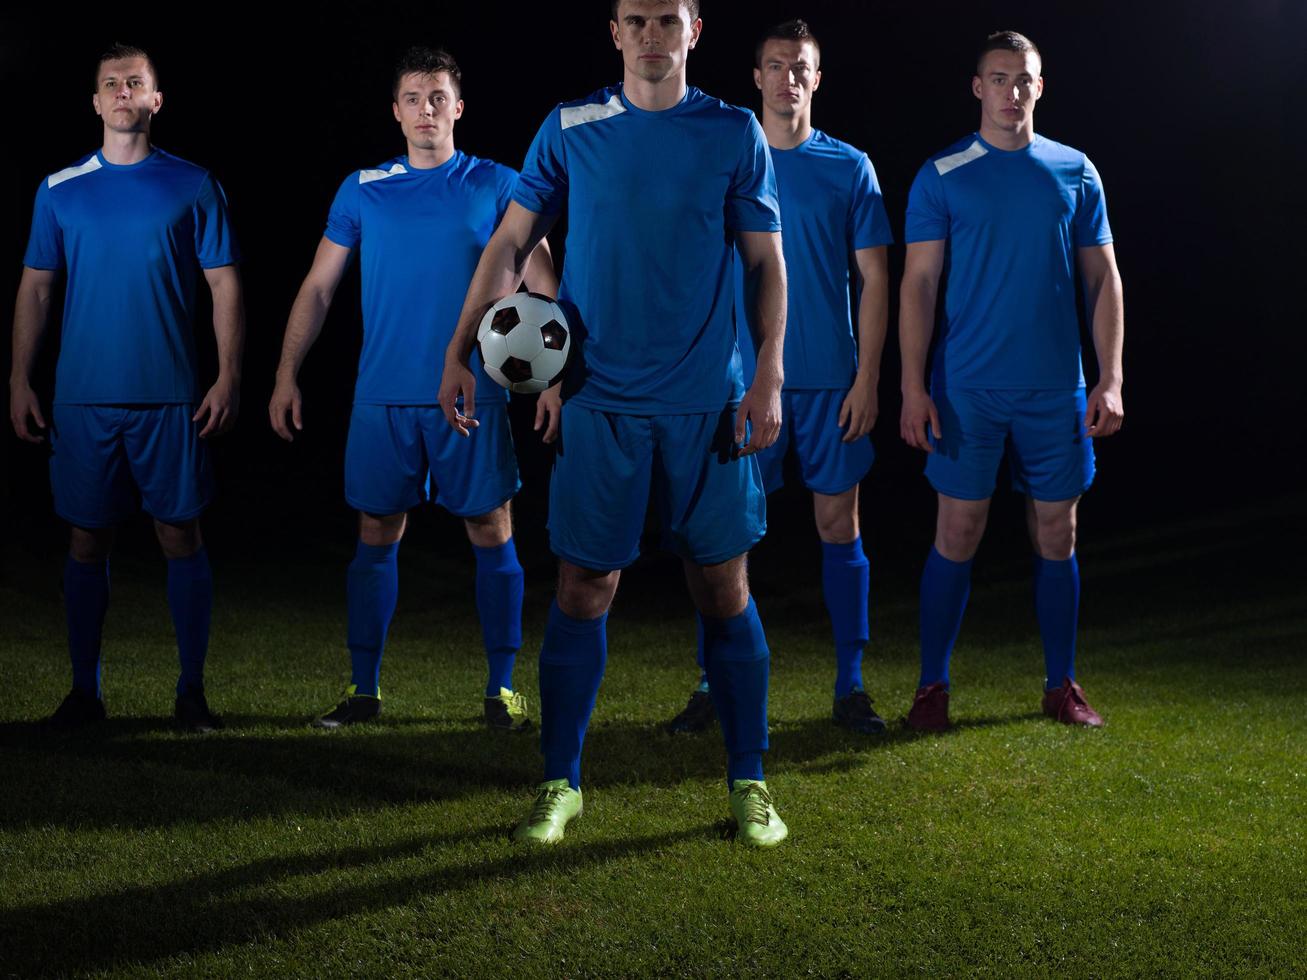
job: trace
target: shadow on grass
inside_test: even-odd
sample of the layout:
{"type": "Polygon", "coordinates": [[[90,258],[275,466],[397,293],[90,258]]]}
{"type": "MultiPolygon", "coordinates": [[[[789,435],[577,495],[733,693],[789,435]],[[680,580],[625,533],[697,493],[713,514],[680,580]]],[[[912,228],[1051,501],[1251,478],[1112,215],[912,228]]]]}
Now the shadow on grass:
{"type": "Polygon", "coordinates": [[[145,965],[179,954],[195,956],[254,941],[273,940],[332,919],[406,905],[422,899],[455,893],[545,870],[556,871],[560,879],[588,867],[654,853],[682,841],[719,836],[719,828],[707,826],[615,842],[589,844],[574,839],[556,849],[521,850],[490,861],[478,856],[442,864],[442,849],[506,836],[508,827],[487,827],[438,836],[415,836],[383,846],[350,848],[259,860],[242,866],[159,885],[133,887],[88,897],[20,906],[8,911],[0,928],[0,951],[6,970],[17,975],[60,974],[145,965]],[[284,882],[298,876],[326,876],[314,895],[289,895],[284,882]],[[420,871],[387,871],[387,862],[425,858],[420,871]]]}

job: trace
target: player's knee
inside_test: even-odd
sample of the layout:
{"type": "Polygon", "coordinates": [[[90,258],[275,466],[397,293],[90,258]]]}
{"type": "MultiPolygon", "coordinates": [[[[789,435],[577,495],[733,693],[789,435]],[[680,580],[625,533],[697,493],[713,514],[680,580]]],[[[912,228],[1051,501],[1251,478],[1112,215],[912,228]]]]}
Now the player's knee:
{"type": "Polygon", "coordinates": [[[190,521],[179,524],[171,524],[156,519],[154,523],[157,539],[166,558],[173,559],[186,558],[198,551],[203,544],[198,521],[190,521]]]}
{"type": "Polygon", "coordinates": [[[616,571],[606,572],[584,569],[563,561],[560,566],[556,600],[560,609],[567,615],[577,619],[596,619],[605,614],[610,607],[616,590],[620,573],[616,571]]]}
{"type": "Polygon", "coordinates": [[[115,533],[112,528],[89,529],[73,527],[70,536],[69,553],[73,560],[82,563],[92,563],[104,561],[109,557],[115,533]]]}
{"type": "Polygon", "coordinates": [[[1035,527],[1035,546],[1039,555],[1047,560],[1062,561],[1069,559],[1074,552],[1076,543],[1076,523],[1074,511],[1038,520],[1035,527]]]}
{"type": "Polygon", "coordinates": [[[475,547],[486,548],[499,547],[506,543],[512,536],[511,514],[509,504],[506,503],[485,514],[463,518],[469,540],[475,547]]]}
{"type": "Polygon", "coordinates": [[[936,539],[936,549],[943,556],[952,561],[966,561],[971,559],[977,551],[986,526],[986,515],[969,512],[941,515],[937,526],[936,539]]]}
{"type": "Polygon", "coordinates": [[[406,514],[377,515],[360,512],[359,535],[361,542],[371,547],[382,547],[394,544],[402,538],[406,525],[406,514]]]}
{"type": "Polygon", "coordinates": [[[700,566],[686,562],[686,577],[693,601],[701,614],[710,618],[729,619],[743,612],[748,602],[749,594],[744,559],[741,557],[718,565],[710,566],[700,566]]]}
{"type": "Polygon", "coordinates": [[[839,495],[825,495],[814,492],[814,516],[819,538],[825,542],[835,544],[848,544],[859,536],[858,505],[857,486],[839,495]]]}

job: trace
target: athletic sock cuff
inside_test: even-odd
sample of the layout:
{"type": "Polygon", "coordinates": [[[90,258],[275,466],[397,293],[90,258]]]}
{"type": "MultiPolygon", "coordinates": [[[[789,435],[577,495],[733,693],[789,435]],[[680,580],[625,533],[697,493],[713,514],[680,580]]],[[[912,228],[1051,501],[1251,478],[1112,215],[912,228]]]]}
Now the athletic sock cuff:
{"type": "Polygon", "coordinates": [[[169,565],[176,568],[201,567],[208,564],[207,549],[203,545],[190,555],[186,556],[168,559],[169,565]]]}
{"type": "Polygon", "coordinates": [[[844,543],[821,542],[823,561],[845,563],[859,564],[867,561],[860,536],[850,542],[844,543]]]}
{"type": "Polygon", "coordinates": [[[703,625],[705,644],[716,642],[715,656],[723,660],[734,661],[765,660],[769,655],[765,634],[753,599],[751,595],[744,610],[736,616],[722,619],[701,615],[703,625]]]}
{"type": "Polygon", "coordinates": [[[363,561],[375,563],[384,563],[394,558],[397,554],[400,542],[396,541],[389,544],[377,545],[369,545],[360,538],[357,543],[355,558],[363,561]]]}
{"type": "Polygon", "coordinates": [[[970,569],[975,558],[965,560],[960,562],[949,559],[944,556],[932,545],[928,560],[932,561],[945,563],[945,565],[954,567],[958,569],[970,569]]]}
{"type": "Polygon", "coordinates": [[[511,536],[507,541],[500,545],[487,547],[472,545],[478,570],[490,571],[521,570],[515,548],[514,540],[511,536]]]}
{"type": "Polygon", "coordinates": [[[1078,569],[1078,563],[1074,553],[1066,560],[1051,560],[1035,554],[1035,570],[1037,574],[1062,577],[1071,577],[1078,569]]]}

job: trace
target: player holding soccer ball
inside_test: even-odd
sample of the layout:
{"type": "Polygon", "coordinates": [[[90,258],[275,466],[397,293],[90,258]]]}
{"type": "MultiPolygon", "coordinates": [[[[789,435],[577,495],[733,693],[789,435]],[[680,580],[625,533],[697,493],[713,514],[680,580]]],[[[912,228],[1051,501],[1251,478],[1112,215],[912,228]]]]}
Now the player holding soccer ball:
{"type": "Polygon", "coordinates": [[[683,558],[688,586],[705,624],[705,665],[727,745],[730,806],[744,844],[777,845],[787,834],[763,782],[762,755],[767,746],[768,648],[746,580],[745,554],[764,532],[765,505],[755,453],[775,441],[779,427],[785,292],[775,184],[763,133],[752,115],[686,86],[686,60],[701,31],[697,0],[618,0],[612,8],[611,36],[624,61],[624,82],[551,111],[532,144],[508,212],[481,260],[446,360],[440,403],[459,432],[474,433],[476,379],[467,366],[475,328],[488,303],[516,288],[526,257],[566,209],[569,231],[561,297],[582,356],[574,361],[551,488],[549,531],[561,570],[540,656],[541,719],[545,777],[531,810],[514,831],[517,840],[550,844],[581,809],[580,755],[606,660],[606,620],[622,568],[634,562],[650,492],[657,503],[666,545],[683,558]],[[731,306],[732,238],[738,239],[757,305],[758,365],[752,388],[743,393],[731,306]]]}
{"type": "MultiPolygon", "coordinates": [[[[520,486],[504,396],[484,402],[484,427],[467,443],[450,433],[435,402],[443,352],[456,324],[461,301],[481,253],[506,208],[516,175],[512,169],[457,151],[453,128],[463,112],[460,68],[446,52],[413,47],[395,67],[392,109],[407,142],[407,154],[349,176],[337,192],[318,251],[290,312],[269,413],[273,429],[289,442],[303,426],[298,371],[323,325],[332,298],[356,248],[362,252],[363,343],[346,451],[345,498],[359,513],[359,541],[347,575],[348,639],[353,674],[342,701],[314,723],[331,729],[373,719],[382,711],[379,678],[383,649],[398,593],[397,553],[409,509],[428,499],[430,481],[436,483],[435,501],[463,519],[476,559],[476,598],[489,666],[483,713],[490,728],[518,731],[529,725],[523,697],[512,689],[512,672],[521,636],[523,573],[514,548],[509,502],[520,486]]],[[[552,295],[557,286],[546,244],[542,244],[526,266],[531,289],[552,295]]],[[[542,396],[535,421],[551,437],[557,424],[558,400],[542,396]]]]}
{"type": "Polygon", "coordinates": [[[1075,553],[1076,506],[1095,475],[1091,438],[1111,436],[1122,426],[1123,300],[1101,182],[1085,154],[1035,134],[1032,115],[1043,90],[1040,53],[1029,39],[1012,31],[989,36],[980,54],[971,90],[981,104],[980,130],[927,161],[911,188],[906,223],[907,257],[901,292],[902,437],[929,454],[925,473],[938,494],[937,533],[921,581],[921,679],[907,722],[918,731],[948,728],[949,659],[969,595],[971,564],[984,530],[999,463],[1007,444],[1014,488],[1026,494],[1029,532],[1035,551],[1035,602],[1047,667],[1043,712],[1067,724],[1102,725],[1075,679],[1074,660],[1080,579],[1075,553]],[[1099,382],[1086,397],[1075,299],[1077,266],[1082,279],[1099,367],[1099,382]],[[936,345],[930,394],[923,383],[940,278],[947,274],[941,335],[936,345]]]}
{"type": "MultiPolygon", "coordinates": [[[[866,734],[879,734],[886,728],[862,686],[861,659],[868,636],[869,569],[859,532],[858,487],[875,457],[868,433],[876,422],[878,376],[888,317],[887,245],[893,240],[875,171],[866,154],[811,126],[812,99],[821,81],[819,44],[802,19],[771,27],[756,46],[754,80],[763,97],[762,123],[770,148],[780,194],[788,300],[784,358],[783,425],[777,442],[757,455],[767,493],[782,486],[782,463],[792,444],[805,485],[812,491],[816,526],[821,541],[823,591],[834,630],[836,669],[832,715],[836,724],[866,734]],[[849,287],[850,257],[858,271],[860,295],[856,347],[850,318],[849,287]]],[[[700,683],[683,711],[668,725],[671,732],[699,731],[712,721],[713,710],[700,642],[700,683]]],[[[740,331],[746,379],[751,376],[753,346],[740,331]]],[[[737,307],[745,306],[744,296],[737,294],[737,307]]]]}
{"type": "Polygon", "coordinates": [[[74,687],[50,719],[58,727],[79,728],[106,718],[101,692],[101,635],[109,597],[109,558],[117,524],[142,507],[153,517],[156,535],[168,561],[167,595],[177,637],[181,669],[173,711],[180,728],[198,733],[221,727],[207,705],[203,679],[212,602],[212,576],[198,521],[215,490],[205,441],[230,429],[237,417],[244,324],[237,251],[222,189],[208,172],[150,145],[151,124],[164,102],[153,60],[140,48],[114,44],[99,60],[93,104],[103,123],[103,148],[41,182],[15,308],[9,416],[20,439],[40,443],[47,425],[29,379],[48,315],[51,292],[58,270],[67,268],[67,285],[50,433],[50,474],[56,512],[72,526],[63,579],[74,687]],[[193,324],[200,271],[211,293],[220,375],[197,406],[193,324]]]}

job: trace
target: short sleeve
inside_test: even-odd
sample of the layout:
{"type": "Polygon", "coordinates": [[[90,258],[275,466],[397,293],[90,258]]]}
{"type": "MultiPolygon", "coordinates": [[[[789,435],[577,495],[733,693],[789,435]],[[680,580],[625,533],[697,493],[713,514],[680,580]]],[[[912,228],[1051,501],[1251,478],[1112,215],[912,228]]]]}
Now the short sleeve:
{"type": "Polygon", "coordinates": [[[919,171],[910,189],[905,222],[905,243],[944,240],[949,236],[950,220],[941,180],[933,162],[927,162],[919,171]]]}
{"type": "Polygon", "coordinates": [[[512,194],[512,200],[535,214],[552,215],[562,212],[568,191],[568,178],[562,133],[560,108],[555,108],[541,126],[531,144],[512,194]]]}
{"type": "Polygon", "coordinates": [[[731,230],[747,232],[775,232],[781,230],[780,205],[774,169],[763,131],[755,118],[750,114],[742,148],[731,181],[726,200],[726,224],[731,230]]]}
{"type": "Polygon", "coordinates": [[[197,258],[202,268],[209,269],[236,263],[240,258],[225,195],[219,183],[210,175],[206,174],[202,182],[193,205],[195,221],[195,246],[197,258]]]}
{"type": "Polygon", "coordinates": [[[1074,235],[1077,248],[1108,244],[1114,240],[1108,221],[1105,197],[1100,177],[1091,161],[1086,156],[1082,173],[1079,201],[1074,218],[1074,235]]]}
{"type": "Polygon", "coordinates": [[[33,212],[31,230],[24,258],[24,265],[32,269],[57,270],[64,268],[63,235],[55,214],[48,181],[43,180],[37,190],[33,212]]]}
{"type": "Polygon", "coordinates": [[[324,234],[332,242],[345,248],[352,249],[357,247],[361,239],[361,225],[359,201],[359,173],[355,172],[345,179],[338,190],[330,209],[324,234]]]}
{"type": "Polygon", "coordinates": [[[852,251],[893,244],[894,239],[875,170],[866,154],[862,154],[855,170],[848,225],[848,237],[852,251]]]}
{"type": "Polygon", "coordinates": [[[502,218],[512,200],[518,176],[518,172],[504,165],[497,165],[495,170],[496,180],[496,214],[498,220],[502,218]]]}

